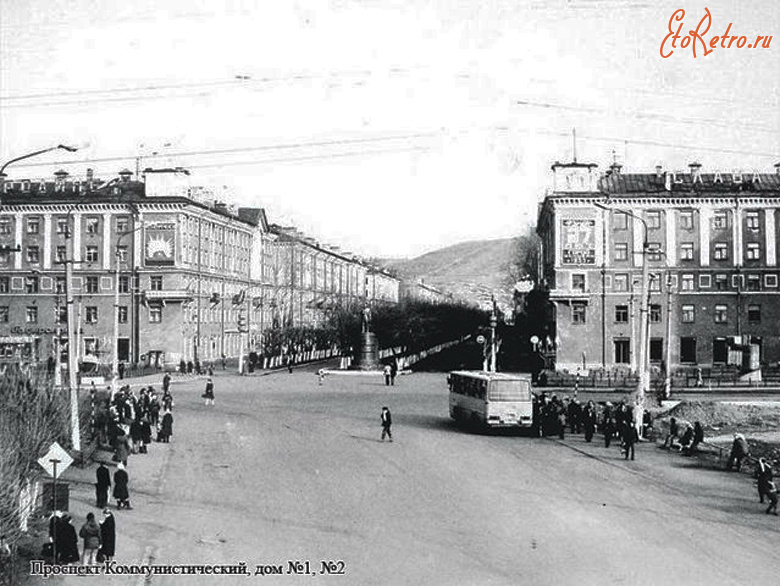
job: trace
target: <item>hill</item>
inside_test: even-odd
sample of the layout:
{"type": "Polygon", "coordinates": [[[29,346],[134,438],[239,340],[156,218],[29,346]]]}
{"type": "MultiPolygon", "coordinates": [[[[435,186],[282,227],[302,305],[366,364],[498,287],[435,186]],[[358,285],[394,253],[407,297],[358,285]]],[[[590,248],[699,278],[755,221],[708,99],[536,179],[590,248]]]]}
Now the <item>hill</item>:
{"type": "Polygon", "coordinates": [[[395,269],[400,277],[410,280],[423,279],[425,283],[453,293],[458,297],[477,303],[484,307],[489,307],[490,293],[495,293],[497,299],[502,307],[509,307],[511,303],[510,273],[508,267],[513,259],[516,243],[516,239],[504,239],[468,241],[433,251],[411,259],[387,259],[384,264],[387,268],[395,269]]]}

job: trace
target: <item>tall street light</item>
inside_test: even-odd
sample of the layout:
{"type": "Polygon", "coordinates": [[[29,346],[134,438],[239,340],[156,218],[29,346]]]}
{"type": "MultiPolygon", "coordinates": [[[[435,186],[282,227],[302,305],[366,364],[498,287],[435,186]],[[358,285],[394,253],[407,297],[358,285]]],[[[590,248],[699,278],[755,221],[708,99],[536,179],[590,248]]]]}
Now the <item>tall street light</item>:
{"type": "Polygon", "coordinates": [[[16,162],[27,159],[57,150],[64,150],[68,152],[76,152],[79,148],[60,144],[56,146],[40,150],[23,155],[10,160],[3,164],[0,168],[0,182],[6,176],[4,172],[8,166],[16,162]]]}
{"type": "Polygon", "coordinates": [[[648,256],[649,249],[648,240],[648,225],[644,218],[627,210],[614,208],[595,202],[594,205],[598,208],[610,212],[622,213],[639,221],[643,228],[642,259],[642,277],[643,291],[640,304],[640,331],[638,371],[638,381],[634,396],[634,408],[635,424],[640,431],[641,429],[645,400],[650,381],[649,364],[649,305],[651,292],[648,256]]]}
{"type": "Polygon", "coordinates": [[[114,309],[113,324],[113,346],[112,369],[112,381],[111,385],[112,393],[112,398],[118,392],[119,363],[118,349],[119,343],[119,316],[120,276],[121,265],[124,260],[121,254],[121,244],[122,240],[125,236],[136,233],[143,228],[144,224],[141,222],[131,230],[119,233],[116,243],[115,250],[115,260],[116,264],[115,271],[114,309]]]}

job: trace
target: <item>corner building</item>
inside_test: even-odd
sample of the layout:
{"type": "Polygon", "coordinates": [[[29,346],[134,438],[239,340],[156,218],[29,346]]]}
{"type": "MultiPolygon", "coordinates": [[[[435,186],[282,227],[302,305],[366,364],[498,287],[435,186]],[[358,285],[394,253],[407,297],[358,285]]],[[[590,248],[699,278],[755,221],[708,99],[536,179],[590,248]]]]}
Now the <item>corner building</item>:
{"type": "Polygon", "coordinates": [[[668,360],[671,368],[736,365],[746,371],[780,362],[780,299],[778,255],[780,212],[780,166],[776,173],[702,172],[701,164],[693,163],[686,172],[665,172],[659,167],[653,173],[624,174],[616,163],[601,177],[593,164],[571,163],[552,165],[554,187],[540,205],[537,230],[542,242],[540,280],[555,308],[555,337],[556,369],[561,370],[625,367],[636,370],[639,356],[640,306],[644,288],[643,263],[647,263],[649,294],[649,352],[651,365],[661,366],[668,360]]]}

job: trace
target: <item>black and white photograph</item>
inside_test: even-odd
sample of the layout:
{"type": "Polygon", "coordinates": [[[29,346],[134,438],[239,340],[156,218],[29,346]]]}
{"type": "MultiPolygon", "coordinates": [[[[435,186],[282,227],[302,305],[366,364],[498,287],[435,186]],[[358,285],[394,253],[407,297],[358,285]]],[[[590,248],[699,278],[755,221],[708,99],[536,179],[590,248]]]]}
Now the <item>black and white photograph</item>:
{"type": "Polygon", "coordinates": [[[776,585],[780,579],[778,498],[780,467],[780,44],[780,9],[769,0],[4,0],[0,4],[0,586],[280,584],[406,585],[776,585]]]}

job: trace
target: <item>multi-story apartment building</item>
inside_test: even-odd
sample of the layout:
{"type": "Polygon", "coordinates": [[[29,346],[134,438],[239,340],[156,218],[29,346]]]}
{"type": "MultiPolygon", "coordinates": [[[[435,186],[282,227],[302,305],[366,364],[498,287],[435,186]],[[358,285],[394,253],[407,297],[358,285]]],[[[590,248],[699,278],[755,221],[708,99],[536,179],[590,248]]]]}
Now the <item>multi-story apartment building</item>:
{"type": "Polygon", "coordinates": [[[367,267],[351,256],[330,253],[315,243],[288,237],[281,231],[271,229],[261,208],[235,208],[219,202],[211,191],[192,184],[188,171],[178,169],[146,170],[143,182],[133,180],[129,171],[106,183],[91,176],[76,180],[59,171],[54,181],[5,181],[0,198],[0,361],[41,362],[54,358],[57,339],[65,356],[67,350],[66,263],[72,263],[76,352],[82,361],[110,363],[116,351],[120,361],[176,365],[180,359],[208,361],[237,356],[243,351],[262,348],[262,334],[267,328],[319,323],[323,314],[322,298],[327,292],[329,304],[361,296],[367,267]]]}
{"type": "Polygon", "coordinates": [[[780,317],[780,268],[777,261],[780,207],[780,173],[703,172],[700,164],[691,164],[686,172],[664,172],[659,166],[654,173],[624,174],[616,163],[601,177],[593,164],[553,164],[554,188],[541,202],[537,229],[542,241],[540,281],[549,291],[555,310],[557,368],[569,370],[638,365],[641,299],[646,283],[649,288],[649,352],[651,363],[669,362],[670,367],[751,362],[775,363],[780,361],[780,334],[775,325],[780,317]],[[647,284],[643,277],[646,262],[647,284]]]}

